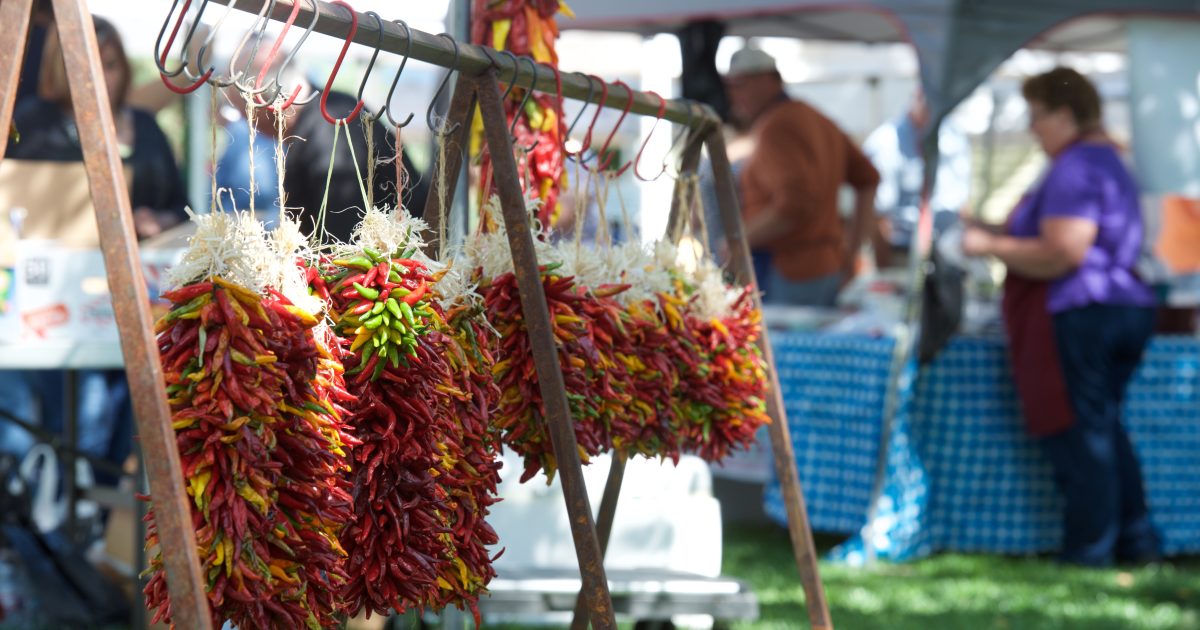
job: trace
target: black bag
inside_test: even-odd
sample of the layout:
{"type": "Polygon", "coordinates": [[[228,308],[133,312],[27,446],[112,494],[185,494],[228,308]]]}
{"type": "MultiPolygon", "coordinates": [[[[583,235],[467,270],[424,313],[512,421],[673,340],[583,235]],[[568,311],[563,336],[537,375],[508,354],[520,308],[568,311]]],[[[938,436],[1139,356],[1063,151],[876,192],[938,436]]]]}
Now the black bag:
{"type": "Polygon", "coordinates": [[[922,304],[920,336],[918,343],[918,359],[922,365],[930,363],[960,329],[962,322],[965,297],[964,283],[966,275],[964,270],[949,263],[939,253],[937,247],[932,247],[930,263],[932,267],[925,277],[922,304]]]}

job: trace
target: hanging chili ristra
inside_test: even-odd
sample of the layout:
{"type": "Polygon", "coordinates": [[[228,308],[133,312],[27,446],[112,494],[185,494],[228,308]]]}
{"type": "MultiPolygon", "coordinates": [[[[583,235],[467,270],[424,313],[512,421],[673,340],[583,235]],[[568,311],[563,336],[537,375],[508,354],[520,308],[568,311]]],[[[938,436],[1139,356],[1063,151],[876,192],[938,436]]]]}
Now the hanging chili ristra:
{"type": "Polygon", "coordinates": [[[765,408],[767,381],[764,361],[757,344],[761,331],[761,314],[755,306],[750,287],[741,290],[726,316],[703,318],[688,316],[688,322],[701,358],[685,376],[684,399],[699,411],[681,426],[684,448],[711,462],[720,462],[734,449],[747,447],[753,442],[758,428],[770,421],[765,408]]]}
{"type": "Polygon", "coordinates": [[[436,280],[423,263],[400,251],[385,255],[364,247],[359,255],[327,261],[316,292],[330,295],[334,328],[341,340],[346,375],[357,399],[349,419],[352,433],[363,443],[355,451],[351,476],[355,512],[340,539],[349,556],[346,571],[350,578],[343,591],[349,614],[454,605],[475,609],[475,600],[494,574],[484,546],[495,542],[495,535],[484,519],[495,488],[494,457],[485,419],[494,397],[463,363],[457,372],[454,360],[464,358],[429,287],[436,280]]]}
{"type": "MultiPolygon", "coordinates": [[[[524,189],[537,196],[542,203],[537,217],[542,225],[550,226],[556,221],[560,209],[559,196],[566,183],[562,150],[565,132],[560,103],[549,95],[536,94],[528,100],[525,111],[517,111],[524,99],[523,90],[517,89],[504,105],[509,123],[516,119],[515,135],[519,146],[535,146],[528,154],[522,156],[521,177],[528,171],[531,180],[523,182],[524,189]]],[[[475,0],[472,7],[471,37],[473,43],[509,51],[518,56],[528,56],[541,63],[557,67],[558,59],[555,47],[559,31],[556,20],[558,12],[573,18],[567,3],[557,0],[475,0]]],[[[483,172],[490,173],[490,157],[487,151],[482,150],[483,172]]],[[[483,199],[490,198],[489,182],[483,181],[483,199]]],[[[475,127],[477,139],[481,133],[481,123],[477,117],[475,127]]]]}
{"type": "MultiPolygon", "coordinates": [[[[524,457],[524,472],[520,481],[525,482],[542,470],[552,480],[557,467],[545,421],[545,413],[514,273],[507,272],[493,279],[480,279],[479,289],[484,298],[488,322],[500,335],[499,360],[493,368],[493,375],[502,392],[493,425],[500,431],[505,444],[524,457]]],[[[606,382],[601,371],[588,368],[600,364],[591,322],[580,308],[586,294],[571,278],[557,275],[558,263],[541,266],[540,273],[563,374],[578,447],[583,460],[607,450],[612,443],[602,416],[606,382]]]]}
{"type": "MultiPolygon", "coordinates": [[[[315,383],[321,354],[311,332],[316,320],[275,293],[265,300],[255,292],[217,277],[164,294],[174,308],[155,325],[183,470],[193,502],[192,516],[214,619],[228,620],[241,627],[333,627],[340,604],[330,593],[340,574],[336,533],[347,512],[347,498],[338,475],[344,464],[339,421],[334,407],[305,411],[299,408],[327,398],[315,383]]],[[[151,579],[145,590],[148,609],[157,608],[156,621],[171,618],[160,551],[150,561],[151,579]]],[[[148,514],[147,546],[154,549],[158,542],[152,509],[148,514]]]]}

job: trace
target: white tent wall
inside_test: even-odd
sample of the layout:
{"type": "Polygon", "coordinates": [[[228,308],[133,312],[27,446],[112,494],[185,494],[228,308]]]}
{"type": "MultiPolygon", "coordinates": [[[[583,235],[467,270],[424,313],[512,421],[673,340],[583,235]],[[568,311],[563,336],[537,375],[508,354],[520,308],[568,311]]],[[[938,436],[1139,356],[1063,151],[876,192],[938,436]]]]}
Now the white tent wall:
{"type": "Polygon", "coordinates": [[[1200,23],[1149,19],[1131,21],[1128,29],[1131,101],[1133,109],[1133,132],[1138,141],[1133,147],[1140,182],[1144,191],[1153,195],[1174,194],[1200,198],[1200,23]]]}

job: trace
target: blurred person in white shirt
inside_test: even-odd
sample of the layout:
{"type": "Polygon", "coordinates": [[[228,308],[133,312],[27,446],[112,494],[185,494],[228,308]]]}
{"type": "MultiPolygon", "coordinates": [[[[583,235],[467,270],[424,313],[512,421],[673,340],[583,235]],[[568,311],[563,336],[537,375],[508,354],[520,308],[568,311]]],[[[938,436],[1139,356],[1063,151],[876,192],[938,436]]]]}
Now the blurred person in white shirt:
{"type": "MultiPolygon", "coordinates": [[[[863,150],[880,174],[881,179],[875,198],[878,220],[874,243],[876,263],[879,268],[903,266],[906,262],[910,246],[918,221],[924,172],[922,137],[932,121],[923,93],[918,87],[909,110],[895,119],[884,123],[869,135],[863,145],[863,150]]],[[[930,199],[935,235],[956,224],[960,213],[968,203],[971,173],[971,147],[966,135],[951,119],[946,118],[939,129],[939,157],[936,183],[930,199]]]]}

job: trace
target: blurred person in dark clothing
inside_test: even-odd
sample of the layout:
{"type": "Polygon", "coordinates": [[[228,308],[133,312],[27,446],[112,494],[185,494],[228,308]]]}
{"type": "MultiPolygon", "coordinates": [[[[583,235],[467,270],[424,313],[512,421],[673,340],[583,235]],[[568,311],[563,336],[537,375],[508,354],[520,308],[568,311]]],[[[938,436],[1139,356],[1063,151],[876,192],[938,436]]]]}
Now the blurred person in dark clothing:
{"type": "MultiPolygon", "coordinates": [[[[187,196],[168,141],[151,114],[127,106],[126,102],[133,74],[117,29],[104,18],[94,17],[96,35],[113,113],[120,154],[127,169],[135,227],[140,238],[148,238],[183,220],[187,196]]],[[[36,162],[80,162],[83,158],[80,136],[75,120],[65,66],[56,30],[49,26],[38,72],[37,93],[18,104],[13,120],[20,137],[9,142],[6,159],[36,162]]],[[[80,370],[75,391],[79,450],[119,465],[128,457],[132,446],[133,419],[127,382],[123,370],[80,370]]],[[[64,372],[39,371],[35,372],[10,372],[0,375],[0,400],[7,410],[27,420],[35,420],[34,411],[40,408],[40,426],[51,433],[62,431],[66,381],[64,372]]],[[[20,456],[33,444],[33,437],[10,425],[0,425],[0,450],[20,456]]],[[[97,470],[97,481],[115,484],[116,479],[97,470]]],[[[30,212],[49,211],[49,208],[29,208],[30,212]]]]}
{"type": "MultiPolygon", "coordinates": [[[[396,207],[397,188],[395,164],[391,162],[396,153],[394,133],[378,121],[371,122],[375,154],[368,154],[365,128],[359,120],[350,120],[336,135],[336,155],[334,149],[336,128],[323,117],[319,99],[303,106],[288,124],[285,141],[286,159],[284,185],[287,207],[302,209],[300,215],[304,229],[314,229],[329,181],[325,228],[329,236],[348,242],[365,205],[358,181],[359,172],[364,179],[368,176],[367,159],[376,161],[375,177],[372,183],[374,205],[396,207]],[[353,143],[353,155],[358,161],[357,171],[347,142],[353,143]],[[329,178],[331,154],[333,173],[329,178]]],[[[402,167],[409,176],[400,199],[412,215],[421,217],[428,192],[428,182],[417,174],[407,155],[402,155],[402,167]]],[[[329,92],[326,104],[327,112],[335,118],[346,116],[354,109],[358,99],[345,93],[329,92]]]]}
{"type": "MultiPolygon", "coordinates": [[[[138,238],[148,238],[185,219],[186,192],[169,143],[152,114],[126,105],[132,79],[131,68],[118,32],[111,23],[101,17],[93,17],[122,160],[131,174],[129,192],[138,238]]],[[[36,97],[26,98],[14,112],[12,120],[20,139],[10,140],[6,155],[8,159],[39,161],[75,162],[83,160],[81,140],[75,121],[66,70],[56,31],[52,26],[47,35],[41,63],[36,97]]]]}
{"type": "Polygon", "coordinates": [[[50,0],[39,0],[34,6],[31,16],[31,24],[27,37],[15,102],[18,107],[25,100],[29,98],[36,98],[38,89],[38,81],[47,34],[53,21],[53,14],[50,0]]]}
{"type": "MultiPolygon", "coordinates": [[[[306,233],[315,231],[328,184],[328,192],[325,228],[328,236],[344,242],[348,241],[365,208],[358,176],[368,177],[368,159],[375,162],[375,176],[370,188],[375,206],[396,206],[395,133],[379,121],[370,122],[375,153],[368,153],[366,129],[361,118],[351,119],[339,131],[323,117],[319,95],[308,104],[292,106],[284,110],[284,128],[285,170],[283,186],[287,208],[295,210],[306,233]]],[[[247,124],[235,122],[226,128],[234,137],[218,168],[218,186],[232,188],[240,210],[245,209],[249,199],[248,165],[244,159],[250,145],[247,124]]],[[[262,182],[262,139],[267,137],[273,144],[278,136],[275,112],[256,108],[256,179],[261,191],[256,197],[256,206],[262,206],[263,193],[276,187],[275,178],[262,182]]],[[[421,216],[429,185],[416,172],[407,155],[402,155],[402,165],[407,177],[401,198],[404,206],[415,216],[421,216]]],[[[331,91],[326,100],[326,110],[334,119],[349,116],[358,100],[349,94],[331,91]]],[[[298,81],[303,86],[298,101],[317,90],[301,74],[285,71],[279,80],[287,94],[298,81]]],[[[246,106],[243,96],[231,87],[228,95],[233,106],[244,114],[246,106]]],[[[255,60],[249,73],[257,75],[260,60],[255,60]]],[[[273,173],[273,156],[269,162],[273,173]]]]}

